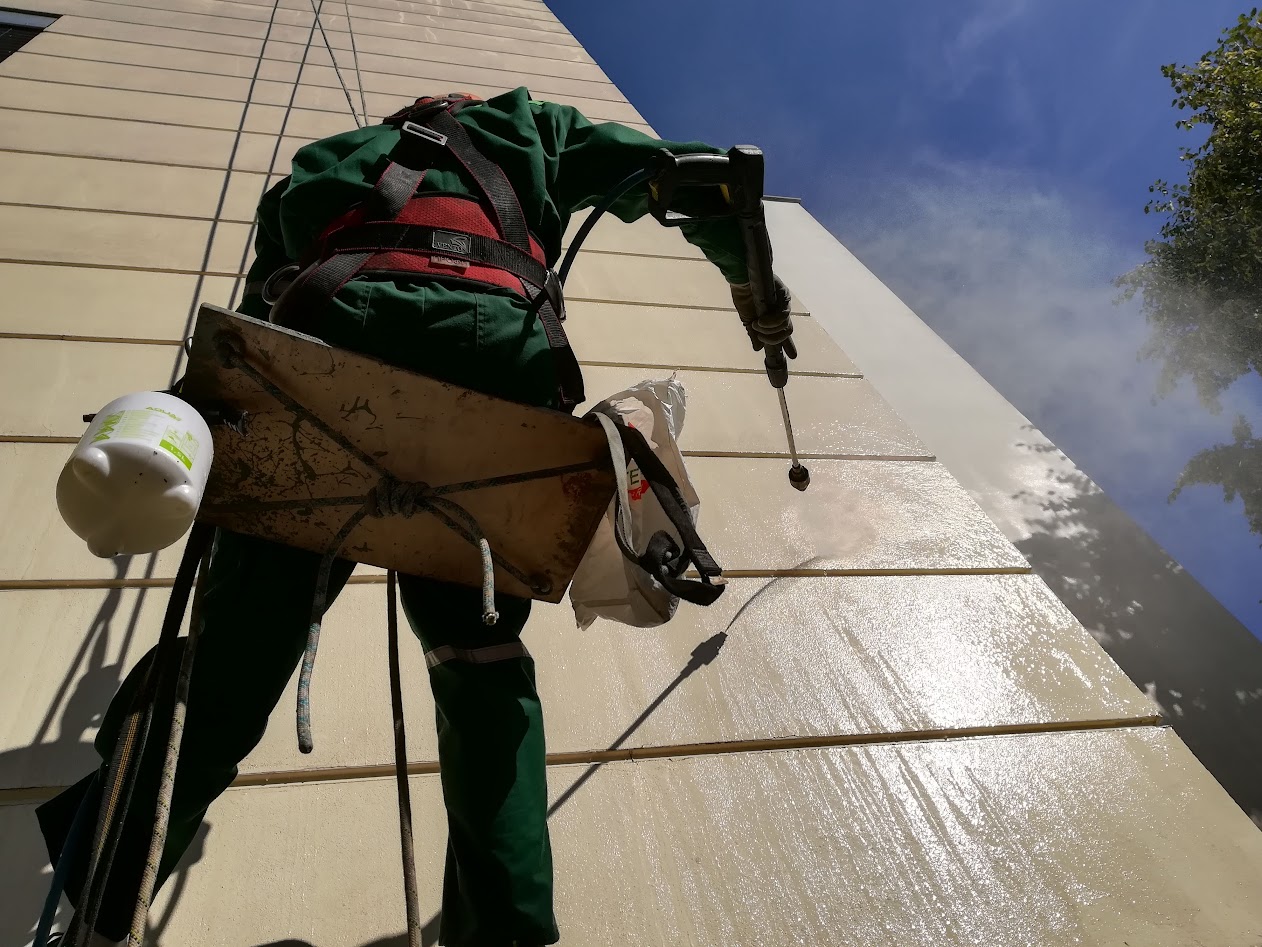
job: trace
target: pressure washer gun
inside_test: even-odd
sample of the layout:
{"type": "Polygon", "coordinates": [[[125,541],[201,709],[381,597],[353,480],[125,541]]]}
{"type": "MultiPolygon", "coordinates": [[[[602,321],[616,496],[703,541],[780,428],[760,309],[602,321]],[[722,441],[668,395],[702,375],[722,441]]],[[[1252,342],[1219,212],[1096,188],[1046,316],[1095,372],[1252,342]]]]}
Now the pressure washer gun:
{"type": "MultiPolygon", "coordinates": [[[[664,148],[658,153],[649,184],[649,210],[663,226],[679,226],[736,215],[742,232],[752,294],[761,312],[783,304],[776,297],[776,284],[772,264],[772,251],[763,209],[764,157],[761,150],[750,144],[731,148],[726,155],[695,154],[675,155],[664,148]],[[692,214],[684,214],[672,208],[681,188],[689,188],[692,214]]],[[[805,491],[810,483],[809,470],[799,462],[784,390],[789,378],[787,359],[798,355],[791,338],[781,345],[765,347],[764,366],[769,381],[777,392],[792,463],[788,476],[792,486],[799,491],[805,491]]]]}

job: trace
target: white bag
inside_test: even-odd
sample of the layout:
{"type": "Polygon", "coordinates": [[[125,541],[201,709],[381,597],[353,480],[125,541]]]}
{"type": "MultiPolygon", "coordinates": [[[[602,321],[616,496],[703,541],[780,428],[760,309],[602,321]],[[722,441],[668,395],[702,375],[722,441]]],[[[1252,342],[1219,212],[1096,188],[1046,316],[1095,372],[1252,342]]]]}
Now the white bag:
{"type": "Polygon", "coordinates": [[[723,591],[721,573],[694,530],[701,503],[688,477],[677,442],[684,420],[686,396],[682,384],[673,376],[668,380],[642,382],[599,403],[587,413],[605,428],[619,485],[614,498],[575,574],[569,592],[578,625],[585,629],[598,617],[638,627],[655,627],[672,618],[681,596],[698,604],[709,605],[723,591]],[[681,578],[690,564],[702,575],[700,580],[681,578]]]}

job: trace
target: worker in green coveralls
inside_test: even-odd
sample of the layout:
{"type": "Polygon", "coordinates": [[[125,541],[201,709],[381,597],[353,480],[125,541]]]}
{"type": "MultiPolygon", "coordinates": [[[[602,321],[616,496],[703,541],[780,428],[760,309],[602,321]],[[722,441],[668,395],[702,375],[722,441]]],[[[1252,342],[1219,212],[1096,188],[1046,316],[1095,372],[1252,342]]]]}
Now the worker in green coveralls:
{"type": "MultiPolygon", "coordinates": [[[[533,255],[555,265],[571,214],[590,206],[664,147],[677,154],[720,152],[703,144],[664,142],[615,123],[593,124],[571,107],[536,101],[521,87],[483,102],[449,96],[446,116],[461,128],[424,121],[434,108],[399,113],[406,120],[365,127],[304,146],[293,158],[291,174],[266,193],[259,206],[256,251],[240,312],[266,320],[272,307],[262,293],[269,278],[294,261],[309,260],[320,237],[352,208],[381,203],[368,218],[397,220],[414,199],[449,195],[478,220],[438,221],[445,248],[459,254],[461,233],[478,232],[506,197],[488,194],[477,154],[501,170],[520,206],[533,255]],[[416,145],[428,147],[428,170],[391,192],[385,185],[393,155],[420,127],[416,145]],[[445,147],[429,129],[445,129],[477,150],[473,157],[445,147]]],[[[532,660],[519,638],[530,611],[530,601],[497,594],[498,623],[484,625],[479,591],[412,576],[399,577],[405,616],[425,650],[436,710],[441,779],[449,821],[440,940],[447,947],[499,947],[553,944],[559,939],[553,904],[553,870],[547,822],[544,727],[532,660]]],[[[214,542],[160,884],[188,848],[209,806],[235,779],[239,762],[256,746],[304,651],[319,555],[221,530],[214,542]]],[[[290,312],[282,322],[309,335],[432,377],[524,404],[569,408],[545,321],[532,310],[528,288],[474,262],[438,255],[424,258],[428,272],[403,273],[364,268],[327,291],[327,303],[290,312]]],[[[126,937],[146,853],[164,746],[150,740],[96,927],[98,944],[126,937]]],[[[733,299],[755,347],[781,345],[791,333],[787,292],[776,311],[753,313],[741,234],[731,218],[690,225],[683,232],[733,284],[733,299]]],[[[74,815],[84,803],[95,817],[105,766],[38,808],[52,863],[60,861],[74,815]]],[[[95,747],[106,761],[151,652],[128,676],[105,716],[95,747]]],[[[67,895],[76,904],[83,893],[89,845],[80,845],[69,857],[67,895]]],[[[647,186],[640,185],[612,205],[614,215],[629,223],[647,213],[647,186]]],[[[331,598],[345,585],[354,563],[338,560],[329,588],[331,598]]]]}

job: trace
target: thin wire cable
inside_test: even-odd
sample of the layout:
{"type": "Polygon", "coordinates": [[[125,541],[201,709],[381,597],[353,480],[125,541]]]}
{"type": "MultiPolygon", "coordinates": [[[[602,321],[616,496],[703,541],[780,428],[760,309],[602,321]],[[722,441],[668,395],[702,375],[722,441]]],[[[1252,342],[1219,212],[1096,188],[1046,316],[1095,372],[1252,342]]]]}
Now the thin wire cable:
{"type": "Polygon", "coordinates": [[[325,47],[328,53],[340,86],[345,96],[353,118],[357,127],[363,127],[357,112],[350,92],[342,76],[335,54],[319,16],[323,5],[323,0],[317,9],[316,0],[311,0],[315,25],[319,28],[325,47]]]}
{"type": "Polygon", "coordinates": [[[344,5],[346,12],[347,25],[352,49],[353,63],[356,76],[356,82],[360,95],[364,124],[368,124],[369,118],[362,75],[358,58],[355,36],[352,19],[349,7],[349,0],[344,0],[344,5]]]}
{"type": "MultiPolygon", "coordinates": [[[[314,38],[316,24],[313,19],[303,51],[292,89],[282,119],[281,126],[277,133],[270,161],[263,175],[263,183],[259,196],[259,204],[270,188],[271,180],[284,138],[314,38]]],[[[258,226],[257,213],[250,226],[237,270],[241,274],[245,274],[250,251],[254,244],[258,226]]],[[[234,280],[232,292],[229,300],[228,309],[234,309],[237,304],[238,294],[244,282],[244,275],[239,275],[234,280]]],[[[325,0],[320,0],[321,6],[325,0]]]]}

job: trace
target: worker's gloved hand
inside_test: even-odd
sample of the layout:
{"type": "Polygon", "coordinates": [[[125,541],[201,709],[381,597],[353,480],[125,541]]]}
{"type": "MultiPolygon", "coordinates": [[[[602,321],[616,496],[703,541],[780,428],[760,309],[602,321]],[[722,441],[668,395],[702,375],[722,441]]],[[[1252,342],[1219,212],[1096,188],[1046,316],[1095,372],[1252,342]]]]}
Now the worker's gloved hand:
{"type": "Polygon", "coordinates": [[[786,355],[796,358],[796,352],[792,345],[785,346],[791,337],[793,331],[790,313],[790,292],[777,276],[774,282],[773,305],[760,312],[750,284],[731,284],[731,290],[733,302],[749,336],[754,350],[784,346],[786,355]]]}

